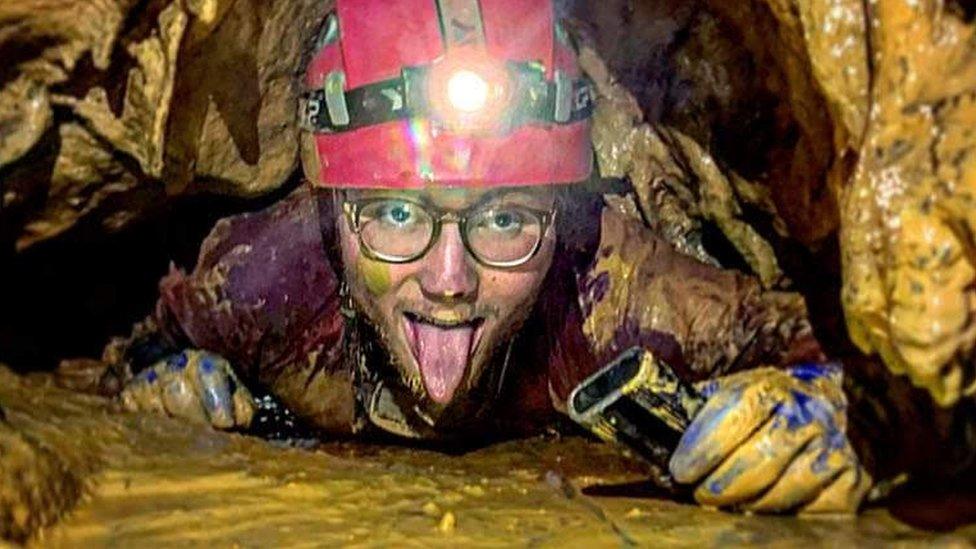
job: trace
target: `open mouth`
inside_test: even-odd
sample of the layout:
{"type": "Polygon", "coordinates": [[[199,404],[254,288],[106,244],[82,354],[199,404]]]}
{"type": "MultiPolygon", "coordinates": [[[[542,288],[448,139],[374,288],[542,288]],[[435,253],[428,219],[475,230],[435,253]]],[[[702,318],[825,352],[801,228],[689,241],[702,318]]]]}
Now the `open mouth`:
{"type": "Polygon", "coordinates": [[[404,314],[404,330],[414,358],[417,363],[428,396],[437,403],[444,404],[450,402],[465,376],[470,360],[479,342],[484,322],[480,317],[461,321],[447,321],[409,312],[404,314]]]}

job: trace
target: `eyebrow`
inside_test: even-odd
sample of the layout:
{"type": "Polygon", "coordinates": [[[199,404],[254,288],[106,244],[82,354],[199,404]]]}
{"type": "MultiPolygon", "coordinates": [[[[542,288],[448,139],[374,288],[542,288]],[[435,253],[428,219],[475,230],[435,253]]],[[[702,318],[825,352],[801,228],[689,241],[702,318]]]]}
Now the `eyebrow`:
{"type": "Polygon", "coordinates": [[[548,202],[550,199],[555,200],[555,193],[543,195],[538,193],[533,193],[518,189],[500,189],[496,192],[492,192],[487,194],[478,201],[475,205],[481,205],[495,201],[502,201],[506,199],[513,198],[517,199],[520,198],[530,202],[548,202]]]}

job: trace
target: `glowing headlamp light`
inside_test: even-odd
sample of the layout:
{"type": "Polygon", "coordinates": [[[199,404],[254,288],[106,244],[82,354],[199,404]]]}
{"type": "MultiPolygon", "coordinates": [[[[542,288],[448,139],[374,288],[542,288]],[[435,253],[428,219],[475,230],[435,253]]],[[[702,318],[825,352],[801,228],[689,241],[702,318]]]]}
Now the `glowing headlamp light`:
{"type": "Polygon", "coordinates": [[[480,51],[456,51],[432,64],[427,74],[426,91],[426,101],[430,111],[430,118],[437,124],[455,131],[478,133],[498,131],[507,125],[512,109],[516,107],[512,92],[515,87],[515,75],[505,63],[492,59],[480,51]]]}
{"type": "Polygon", "coordinates": [[[465,113],[472,113],[480,111],[486,107],[489,99],[489,84],[481,75],[469,70],[458,70],[447,81],[447,94],[451,106],[465,113]]]}

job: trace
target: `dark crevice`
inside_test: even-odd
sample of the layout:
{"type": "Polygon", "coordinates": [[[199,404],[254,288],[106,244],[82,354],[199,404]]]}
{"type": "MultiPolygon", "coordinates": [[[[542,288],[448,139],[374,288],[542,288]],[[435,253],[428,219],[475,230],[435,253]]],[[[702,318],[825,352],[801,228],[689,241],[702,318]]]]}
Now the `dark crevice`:
{"type": "Polygon", "coordinates": [[[105,234],[104,228],[94,221],[86,219],[58,238],[39,243],[16,255],[0,256],[4,268],[0,270],[0,361],[22,371],[53,369],[63,357],[99,357],[106,341],[112,336],[127,335],[132,325],[149,313],[155,302],[158,281],[168,270],[170,261],[183,268],[193,268],[200,243],[218,219],[237,213],[261,209],[280,199],[299,183],[297,176],[280,190],[258,199],[238,199],[209,195],[197,195],[173,199],[150,212],[141,220],[116,233],[105,234]]]}
{"type": "Polygon", "coordinates": [[[17,161],[0,168],[0,199],[3,203],[0,213],[0,265],[6,265],[8,260],[12,260],[15,244],[27,220],[28,212],[41,210],[46,202],[49,186],[60,145],[60,138],[56,128],[51,127],[41,137],[36,145],[17,161]],[[6,194],[13,193],[13,200],[8,200],[6,194]]]}
{"type": "Polygon", "coordinates": [[[127,74],[134,65],[134,61],[124,48],[113,48],[109,65],[105,71],[94,66],[94,60],[90,54],[85,55],[78,61],[72,74],[65,84],[51,87],[52,93],[66,95],[81,100],[93,89],[98,88],[105,90],[109,107],[115,117],[120,117],[123,111],[127,81],[127,74]]]}
{"type": "Polygon", "coordinates": [[[27,40],[18,40],[0,41],[0,81],[0,88],[6,87],[20,75],[20,65],[25,62],[40,58],[46,50],[57,46],[62,42],[59,38],[48,36],[32,36],[27,40]]]}
{"type": "Polygon", "coordinates": [[[128,73],[137,64],[124,45],[142,42],[154,34],[158,34],[158,17],[167,4],[161,0],[145,0],[140,2],[127,13],[126,18],[120,28],[117,40],[120,45],[112,48],[108,66],[103,70],[95,66],[91,52],[87,53],[78,60],[71,75],[63,85],[52,86],[52,92],[64,94],[79,99],[84,98],[92,89],[101,88],[105,90],[109,106],[114,116],[120,117],[124,107],[128,81],[128,73]]]}
{"type": "Polygon", "coordinates": [[[974,18],[976,18],[976,0],[949,0],[946,4],[946,10],[962,20],[964,22],[968,24],[973,22],[974,18]]]}

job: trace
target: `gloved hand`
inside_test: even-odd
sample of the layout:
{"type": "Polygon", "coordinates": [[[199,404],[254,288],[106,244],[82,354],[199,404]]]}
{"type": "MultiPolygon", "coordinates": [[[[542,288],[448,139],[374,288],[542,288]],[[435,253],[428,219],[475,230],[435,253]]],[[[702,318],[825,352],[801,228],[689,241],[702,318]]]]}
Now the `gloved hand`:
{"type": "Polygon", "coordinates": [[[708,399],[683,436],[670,462],[671,473],[678,482],[697,485],[693,496],[700,504],[756,512],[790,512],[855,513],[871,485],[870,477],[860,464],[846,436],[846,399],[841,388],[842,372],[838,366],[807,364],[784,370],[764,368],[742,372],[703,384],[702,392],[708,399]]]}
{"type": "Polygon", "coordinates": [[[151,411],[193,421],[208,423],[219,429],[229,429],[249,426],[255,413],[256,405],[249,391],[241,384],[229,363],[221,357],[204,351],[185,350],[153,365],[140,373],[125,386],[119,397],[122,407],[129,411],[151,411]]]}

